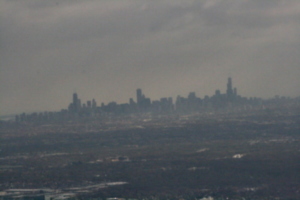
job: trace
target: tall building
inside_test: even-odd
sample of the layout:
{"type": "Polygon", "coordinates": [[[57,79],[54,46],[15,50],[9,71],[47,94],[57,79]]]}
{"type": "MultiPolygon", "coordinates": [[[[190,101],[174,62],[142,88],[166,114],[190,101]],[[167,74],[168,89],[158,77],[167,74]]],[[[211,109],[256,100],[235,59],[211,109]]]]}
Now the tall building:
{"type": "Polygon", "coordinates": [[[143,111],[149,110],[151,106],[151,100],[150,98],[146,98],[144,94],[142,94],[142,90],[141,89],[137,89],[136,91],[137,99],[137,107],[140,111],[144,110],[143,111]]]}
{"type": "Polygon", "coordinates": [[[232,80],[230,76],[228,79],[227,88],[227,92],[226,93],[228,98],[232,98],[233,94],[232,84],[232,80]]]}
{"type": "Polygon", "coordinates": [[[81,107],[81,103],[80,99],[78,99],[77,93],[74,93],[73,96],[73,101],[71,105],[71,110],[74,112],[78,112],[79,111],[81,107]]]}
{"type": "Polygon", "coordinates": [[[76,107],[77,107],[78,97],[77,93],[73,93],[73,106],[76,107]]]}
{"type": "Polygon", "coordinates": [[[237,89],[235,88],[234,87],[233,92],[234,96],[237,96],[237,89]]]}
{"type": "Polygon", "coordinates": [[[143,97],[142,96],[142,90],[141,89],[137,89],[136,92],[137,100],[137,104],[140,105],[142,101],[143,97]]]}
{"type": "Polygon", "coordinates": [[[97,103],[94,98],[92,101],[92,108],[95,109],[96,109],[97,105],[97,103]]]}
{"type": "Polygon", "coordinates": [[[87,107],[90,108],[92,107],[92,105],[91,101],[87,101],[87,107]]]}
{"type": "Polygon", "coordinates": [[[72,108],[71,110],[74,112],[77,112],[78,111],[77,107],[78,109],[78,104],[77,106],[78,102],[78,97],[77,93],[73,93],[73,97],[72,108]]]}

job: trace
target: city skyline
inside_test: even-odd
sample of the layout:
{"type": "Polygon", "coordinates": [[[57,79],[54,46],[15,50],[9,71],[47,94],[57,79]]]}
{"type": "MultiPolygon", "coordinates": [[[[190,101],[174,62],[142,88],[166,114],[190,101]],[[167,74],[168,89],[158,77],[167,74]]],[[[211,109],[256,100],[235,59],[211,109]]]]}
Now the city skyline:
{"type": "MultiPolygon", "coordinates": [[[[197,96],[195,92],[191,92],[185,97],[178,94],[176,98],[170,97],[161,97],[158,99],[152,99],[144,94],[141,88],[136,88],[136,94],[135,98],[130,96],[129,101],[118,104],[118,102],[112,100],[105,105],[105,103],[101,101],[101,108],[110,104],[123,105],[127,104],[133,106],[135,105],[139,107],[145,107],[153,105],[156,103],[165,103],[171,105],[169,106],[174,106],[173,110],[176,110],[176,104],[180,103],[180,99],[184,99],[192,101],[196,100],[198,101],[202,101],[206,99],[210,99],[210,101],[215,97],[219,98],[223,97],[222,101],[234,102],[237,98],[244,99],[248,99],[237,94],[237,88],[233,86],[231,77],[228,77],[227,82],[226,89],[224,93],[220,90],[216,89],[214,94],[210,96],[211,95],[204,95],[203,98],[197,96]],[[176,99],[175,103],[172,99],[176,99]]],[[[97,109],[97,102],[94,98],[85,102],[78,98],[78,93],[74,92],[72,100],[68,107],[68,111],[76,113],[82,108],[88,108],[97,109]]],[[[259,98],[257,97],[250,97],[253,98],[259,98]]],[[[189,104],[192,102],[186,102],[189,104]]]]}
{"type": "MultiPolygon", "coordinates": [[[[90,99],[83,97],[83,99],[79,98],[78,92],[73,92],[71,103],[67,106],[61,106],[61,108],[54,110],[48,110],[46,109],[42,110],[28,111],[24,111],[17,113],[11,113],[7,115],[17,115],[21,113],[32,114],[32,113],[55,112],[59,112],[63,110],[67,110],[71,112],[78,111],[83,108],[93,108],[93,109],[105,106],[107,106],[112,103],[118,105],[130,105],[134,104],[139,105],[146,103],[146,104],[151,105],[164,100],[167,100],[171,102],[170,104],[174,106],[173,110],[176,110],[176,104],[179,98],[187,99],[191,98],[196,98],[201,101],[207,98],[211,100],[217,96],[221,97],[222,96],[226,98],[225,100],[231,101],[237,97],[246,100],[251,99],[255,99],[266,100],[278,97],[285,97],[290,98],[290,96],[284,96],[276,95],[271,98],[262,98],[257,96],[249,97],[245,96],[241,96],[238,92],[237,86],[234,85],[231,77],[228,77],[226,83],[221,87],[222,89],[217,88],[210,94],[206,94],[200,95],[193,91],[188,92],[186,96],[179,94],[175,96],[167,96],[167,95],[156,98],[151,98],[151,96],[147,95],[143,92],[141,88],[137,88],[133,96],[129,96],[127,101],[123,102],[119,102],[115,100],[112,100],[105,102],[95,98],[90,99]]],[[[294,97],[300,97],[299,95],[294,97]]],[[[68,101],[70,102],[70,97],[68,101]]],[[[67,95],[68,97],[71,95],[67,95]]]]}
{"type": "Polygon", "coordinates": [[[153,100],[165,96],[176,98],[176,95],[187,96],[191,90],[200,97],[213,95],[216,88],[224,92],[227,77],[233,77],[239,93],[246,97],[272,98],[276,95],[296,97],[300,95],[300,59],[299,55],[300,33],[300,2],[296,0],[286,1],[242,1],[238,0],[226,1],[211,0],[195,1],[191,0],[135,1],[130,0],[118,1],[93,0],[81,1],[58,1],[27,0],[23,1],[0,1],[0,67],[1,71],[0,86],[0,105],[1,115],[48,110],[55,111],[69,103],[69,94],[76,92],[86,99],[93,99],[106,103],[113,100],[119,103],[124,103],[134,96],[136,88],[142,88],[153,100]]]}
{"type": "MultiPolygon", "coordinates": [[[[226,90],[225,89],[223,94],[222,91],[218,89],[216,89],[213,95],[204,94],[203,97],[199,97],[195,92],[189,92],[189,93],[186,97],[179,94],[175,97],[161,97],[157,99],[153,99],[149,96],[145,96],[145,95],[140,87],[136,89],[136,93],[134,97],[129,97],[127,102],[118,102],[114,100],[107,102],[98,101],[99,104],[97,104],[97,100],[94,99],[96,98],[88,99],[80,99],[78,93],[76,92],[75,91],[72,95],[72,100],[68,107],[62,107],[59,109],[54,111],[56,111],[57,112],[61,110],[66,110],[66,109],[71,112],[77,112],[82,108],[92,108],[94,109],[100,106],[102,107],[110,104],[113,103],[117,105],[121,105],[128,104],[130,105],[135,104],[139,106],[140,105],[145,105],[143,104],[149,105],[149,106],[158,102],[158,101],[162,101],[166,99],[171,105],[175,106],[176,102],[178,98],[189,99],[192,94],[192,98],[196,98],[200,100],[209,97],[207,98],[211,98],[214,96],[218,96],[225,95],[227,99],[232,99],[232,97],[238,97],[243,98],[237,94],[237,88],[233,86],[231,77],[228,77],[227,81],[226,90]]],[[[37,112],[44,112],[48,110],[42,110],[44,111],[35,111],[37,112]]],[[[25,113],[27,112],[22,112],[22,113],[31,114],[29,113],[31,112],[25,113]]],[[[32,113],[36,112],[34,111],[33,111],[32,113]]]]}
{"type": "Polygon", "coordinates": [[[101,105],[97,105],[97,101],[95,99],[84,101],[81,100],[76,92],[72,94],[72,100],[67,108],[63,108],[59,111],[53,112],[46,111],[42,112],[24,113],[15,116],[15,122],[32,122],[37,123],[54,122],[77,121],[80,119],[103,119],[113,116],[125,116],[129,114],[142,114],[149,113],[158,115],[163,114],[171,115],[174,114],[186,114],[198,112],[198,113],[205,112],[223,111],[234,108],[245,110],[246,109],[254,107],[261,107],[264,103],[262,99],[256,98],[248,98],[238,95],[237,88],[233,86],[231,77],[227,78],[226,92],[222,93],[219,89],[215,90],[215,94],[211,96],[205,95],[205,98],[199,98],[195,92],[190,92],[187,97],[183,97],[178,94],[174,102],[172,97],[161,97],[160,99],[154,100],[144,94],[140,88],[136,89],[136,97],[130,98],[128,102],[119,104],[115,101],[111,101],[107,104],[102,102],[101,105]]]}
{"type": "Polygon", "coordinates": [[[54,112],[50,111],[36,112],[17,114],[15,117],[15,122],[45,123],[50,122],[62,122],[98,119],[108,119],[112,117],[135,115],[138,116],[141,114],[151,114],[154,116],[165,115],[169,116],[178,115],[209,113],[230,112],[241,112],[257,110],[262,110],[276,106],[295,105],[299,102],[300,96],[296,98],[283,97],[277,96],[271,99],[265,99],[254,97],[249,98],[239,95],[237,88],[233,85],[231,77],[228,77],[225,92],[223,93],[218,88],[212,96],[207,95],[203,98],[198,97],[195,92],[190,92],[186,97],[179,95],[173,100],[173,97],[162,97],[159,99],[153,99],[145,94],[143,92],[140,88],[136,89],[136,96],[131,98],[125,103],[118,104],[117,102],[113,100],[106,104],[102,102],[98,104],[94,98],[86,101],[82,100],[77,93],[73,93],[71,101],[67,108],[62,108],[54,112]]]}

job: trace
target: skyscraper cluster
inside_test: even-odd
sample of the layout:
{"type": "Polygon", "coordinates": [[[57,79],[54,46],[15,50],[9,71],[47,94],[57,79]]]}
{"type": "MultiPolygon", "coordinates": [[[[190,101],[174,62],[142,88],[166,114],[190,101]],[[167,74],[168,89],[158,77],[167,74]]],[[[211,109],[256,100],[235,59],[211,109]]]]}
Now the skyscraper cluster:
{"type": "Polygon", "coordinates": [[[249,105],[257,105],[261,103],[262,99],[252,98],[248,99],[237,94],[237,89],[232,87],[232,79],[228,77],[226,93],[222,94],[220,90],[216,90],[214,95],[209,97],[207,95],[203,98],[197,97],[195,92],[190,92],[188,97],[182,97],[178,95],[174,103],[172,97],[162,98],[159,100],[150,101],[152,100],[144,95],[141,89],[136,89],[136,100],[130,98],[128,103],[118,104],[115,102],[111,102],[105,105],[103,102],[99,107],[95,99],[89,100],[83,104],[76,93],[73,94],[72,100],[67,109],[63,109],[59,112],[50,112],[26,114],[24,113],[20,115],[16,116],[16,121],[27,121],[38,120],[42,121],[53,120],[60,121],[69,120],[75,118],[103,117],[113,115],[136,114],[146,113],[161,114],[170,114],[177,113],[175,114],[196,112],[220,110],[235,107],[249,105]]]}
{"type": "Polygon", "coordinates": [[[73,95],[73,99],[72,103],[70,103],[68,108],[69,112],[73,113],[77,113],[83,110],[85,111],[85,110],[89,111],[88,110],[96,109],[97,105],[96,101],[95,100],[94,98],[91,102],[90,100],[85,103],[81,104],[81,100],[78,97],[77,93],[74,93],[73,95]]]}

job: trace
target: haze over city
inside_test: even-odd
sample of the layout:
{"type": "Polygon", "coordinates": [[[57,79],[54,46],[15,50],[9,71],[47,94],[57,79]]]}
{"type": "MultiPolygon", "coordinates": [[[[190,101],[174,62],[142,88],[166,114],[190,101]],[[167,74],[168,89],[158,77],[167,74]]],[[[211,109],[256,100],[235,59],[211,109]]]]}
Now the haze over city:
{"type": "Polygon", "coordinates": [[[231,0],[227,1],[217,0],[194,1],[190,0],[138,1],[129,0],[119,1],[90,0],[82,1],[73,0],[51,1],[36,0],[10,1],[2,0],[0,4],[0,67],[1,71],[0,88],[0,105],[1,115],[35,111],[56,110],[68,107],[72,93],[77,92],[85,100],[94,98],[100,103],[114,101],[124,103],[134,96],[136,88],[142,88],[145,93],[154,100],[164,97],[186,96],[191,92],[195,92],[198,97],[202,98],[206,95],[213,95],[216,89],[226,92],[227,77],[231,77],[241,96],[269,98],[276,95],[296,97],[300,95],[300,2],[296,0],[283,1],[275,0],[231,0]]]}

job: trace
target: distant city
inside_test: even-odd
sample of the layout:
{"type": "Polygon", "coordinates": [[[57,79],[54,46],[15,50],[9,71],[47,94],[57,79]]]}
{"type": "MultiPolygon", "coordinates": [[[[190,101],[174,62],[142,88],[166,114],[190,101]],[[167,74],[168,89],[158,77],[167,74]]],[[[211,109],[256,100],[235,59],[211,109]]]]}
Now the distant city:
{"type": "Polygon", "coordinates": [[[151,101],[151,99],[143,94],[142,89],[136,89],[136,101],[132,98],[130,98],[128,103],[118,104],[113,101],[106,105],[103,103],[99,106],[95,99],[89,100],[85,103],[82,103],[77,93],[74,93],[72,100],[67,109],[63,109],[57,112],[47,112],[47,111],[38,113],[36,112],[28,114],[24,113],[15,116],[15,122],[36,122],[40,123],[47,122],[52,122],[75,121],[85,119],[97,119],[115,116],[120,116],[138,114],[152,114],[163,115],[199,113],[225,111],[244,111],[256,109],[265,109],[271,106],[277,105],[281,103],[299,103],[299,97],[294,99],[287,97],[282,97],[276,96],[272,99],[265,100],[260,98],[249,98],[239,95],[236,87],[233,87],[232,80],[229,76],[227,83],[227,88],[226,93],[221,93],[221,90],[216,90],[214,95],[210,96],[207,95],[202,99],[196,96],[196,92],[190,92],[188,97],[181,97],[179,94],[174,102],[172,97],[159,98],[161,99],[151,101]]]}
{"type": "Polygon", "coordinates": [[[142,89],[136,89],[136,98],[130,98],[128,103],[120,104],[113,102],[98,105],[95,99],[82,102],[77,93],[70,94],[70,103],[63,110],[55,112],[25,113],[15,116],[15,120],[0,121],[0,136],[1,140],[0,157],[0,200],[7,199],[58,200],[62,199],[77,200],[83,199],[106,200],[146,200],[179,199],[185,200],[226,199],[300,199],[299,165],[300,161],[300,97],[293,98],[276,96],[270,99],[252,98],[242,97],[232,83],[232,79],[228,78],[225,93],[216,90],[214,95],[200,98],[192,91],[185,97],[177,96],[175,101],[170,97],[152,100],[143,93],[142,89]]]}

